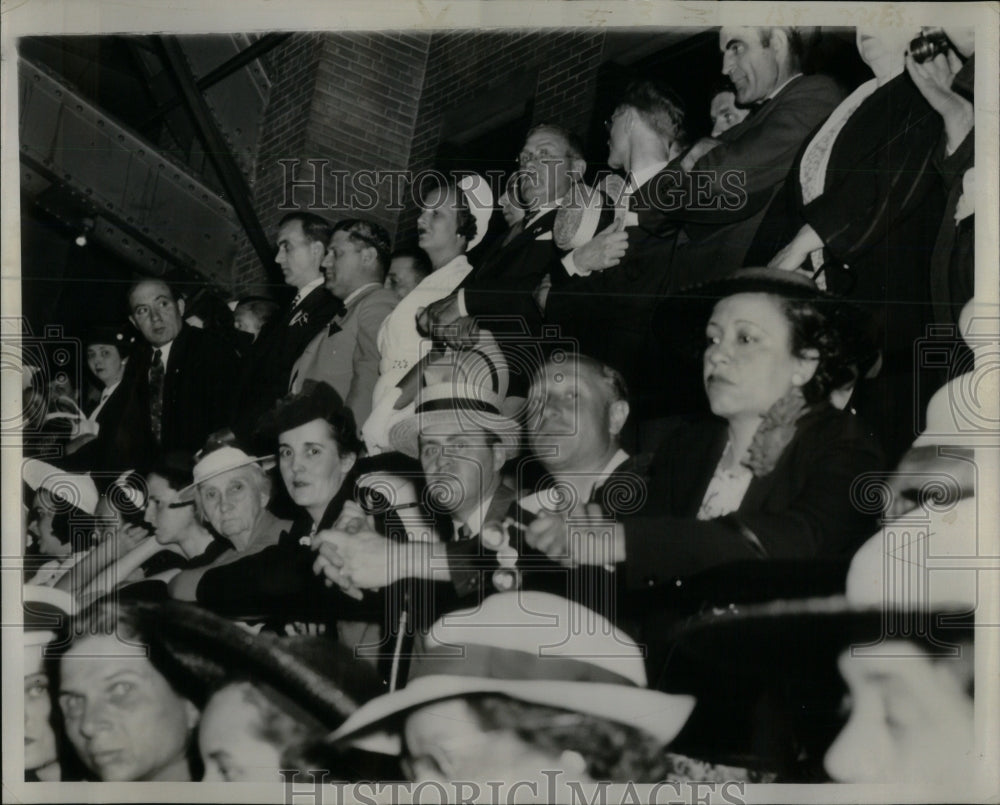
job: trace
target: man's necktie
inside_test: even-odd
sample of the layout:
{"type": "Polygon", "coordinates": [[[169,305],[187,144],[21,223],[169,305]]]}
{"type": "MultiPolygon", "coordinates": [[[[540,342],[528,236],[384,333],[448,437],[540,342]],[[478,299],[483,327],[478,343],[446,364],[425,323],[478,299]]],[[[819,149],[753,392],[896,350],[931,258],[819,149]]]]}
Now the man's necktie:
{"type": "Polygon", "coordinates": [[[514,240],[527,230],[530,225],[538,216],[538,210],[533,210],[527,212],[523,218],[514,224],[504,238],[503,245],[505,246],[514,240]]]}
{"type": "Polygon", "coordinates": [[[157,444],[161,443],[162,429],[163,395],[165,368],[163,363],[161,350],[155,348],[153,352],[152,360],[149,370],[148,377],[150,397],[149,401],[150,421],[152,431],[157,444]]]}

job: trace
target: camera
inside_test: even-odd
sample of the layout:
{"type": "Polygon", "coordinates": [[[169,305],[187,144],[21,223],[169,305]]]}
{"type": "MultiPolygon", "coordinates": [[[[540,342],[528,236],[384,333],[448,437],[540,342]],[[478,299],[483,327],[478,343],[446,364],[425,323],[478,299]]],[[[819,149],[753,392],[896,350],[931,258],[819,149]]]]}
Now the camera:
{"type": "Polygon", "coordinates": [[[910,42],[909,51],[915,62],[922,64],[941,54],[946,53],[951,47],[950,40],[941,28],[928,28],[923,30],[919,36],[910,42]]]}

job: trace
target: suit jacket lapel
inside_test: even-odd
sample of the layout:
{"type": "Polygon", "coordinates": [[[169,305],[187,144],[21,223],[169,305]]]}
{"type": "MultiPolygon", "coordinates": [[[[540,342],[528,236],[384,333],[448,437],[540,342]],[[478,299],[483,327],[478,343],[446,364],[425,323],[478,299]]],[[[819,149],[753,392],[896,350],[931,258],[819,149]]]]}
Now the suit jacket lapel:
{"type": "Polygon", "coordinates": [[[541,214],[526,227],[515,237],[507,243],[503,243],[503,239],[498,239],[494,248],[483,258],[478,267],[472,271],[459,287],[467,287],[472,283],[493,275],[503,268],[511,256],[544,233],[552,230],[557,210],[550,210],[541,214]]]}

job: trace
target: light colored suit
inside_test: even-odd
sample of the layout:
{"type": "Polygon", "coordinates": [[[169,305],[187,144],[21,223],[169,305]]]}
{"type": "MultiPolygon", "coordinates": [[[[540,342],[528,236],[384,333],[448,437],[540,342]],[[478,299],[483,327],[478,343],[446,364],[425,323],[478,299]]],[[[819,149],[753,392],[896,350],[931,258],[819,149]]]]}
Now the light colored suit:
{"type": "Polygon", "coordinates": [[[344,312],[334,317],[328,326],[310,342],[292,368],[290,389],[297,393],[306,379],[328,382],[338,393],[353,412],[359,429],[371,412],[373,390],[379,375],[380,354],[377,344],[377,334],[382,323],[395,307],[398,300],[395,294],[374,283],[359,290],[355,298],[350,298],[344,312]]]}

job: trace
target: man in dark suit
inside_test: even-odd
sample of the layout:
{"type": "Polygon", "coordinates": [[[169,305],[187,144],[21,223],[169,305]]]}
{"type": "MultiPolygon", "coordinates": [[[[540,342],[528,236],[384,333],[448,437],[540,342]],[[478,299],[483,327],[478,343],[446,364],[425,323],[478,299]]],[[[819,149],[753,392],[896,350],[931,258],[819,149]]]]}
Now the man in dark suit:
{"type": "Polygon", "coordinates": [[[128,293],[129,319],[149,345],[137,351],[130,404],[142,414],[137,418],[151,451],[185,450],[193,453],[200,448],[208,434],[228,425],[238,357],[232,347],[209,331],[189,326],[183,322],[183,300],[178,300],[170,287],[161,280],[150,279],[137,282],[128,293]]]}
{"type": "Polygon", "coordinates": [[[513,394],[521,397],[526,391],[532,369],[531,356],[524,351],[525,339],[539,334],[542,318],[537,292],[550,276],[564,273],[560,263],[563,252],[555,242],[553,230],[558,210],[571,196],[574,186],[581,181],[586,168],[579,139],[570,131],[552,124],[540,124],[529,131],[518,158],[519,168],[512,190],[525,216],[490,245],[456,292],[428,307],[426,314],[428,329],[458,324],[460,319],[471,316],[477,325],[491,331],[504,351],[512,371],[513,394]]]}
{"type": "Polygon", "coordinates": [[[823,122],[845,96],[832,77],[801,74],[804,51],[803,32],[795,28],[724,27],[720,29],[720,48],[723,54],[722,72],[734,83],[738,103],[753,108],[746,120],[715,138],[705,138],[694,145],[679,163],[688,172],[683,203],[673,217],[684,226],[671,271],[673,289],[724,276],[746,264],[748,253],[769,205],[779,194],[796,155],[808,135],[823,122]]]}
{"type": "Polygon", "coordinates": [[[289,390],[292,366],[310,342],[327,327],[330,321],[341,309],[341,302],[324,287],[323,263],[332,234],[332,226],[323,218],[310,212],[298,211],[285,215],[279,223],[275,261],[280,266],[286,283],[297,290],[289,311],[272,319],[262,330],[248,352],[240,382],[233,428],[242,440],[250,438],[258,418],[289,390]]]}
{"type": "Polygon", "coordinates": [[[298,392],[306,379],[325,381],[335,389],[353,413],[359,429],[371,412],[373,391],[379,372],[380,355],[376,336],[382,323],[398,302],[396,294],[382,287],[390,254],[390,236],[380,225],[359,219],[347,219],[336,223],[325,263],[327,289],[344,302],[342,311],[308,345],[293,366],[291,392],[298,392]]]}
{"type": "Polygon", "coordinates": [[[659,339],[652,337],[651,324],[658,301],[668,286],[678,227],[671,217],[677,210],[681,171],[668,163],[681,152],[685,140],[683,107],[670,88],[647,81],[630,84],[609,121],[609,165],[626,173],[627,180],[621,198],[616,200],[620,208],[618,225],[596,235],[591,241],[573,250],[563,262],[568,276],[563,283],[554,282],[545,310],[546,322],[559,326],[562,336],[577,340],[580,352],[619,369],[633,393],[633,408],[637,419],[661,415],[673,390],[666,388],[665,373],[648,369],[661,364],[659,339]]]}

